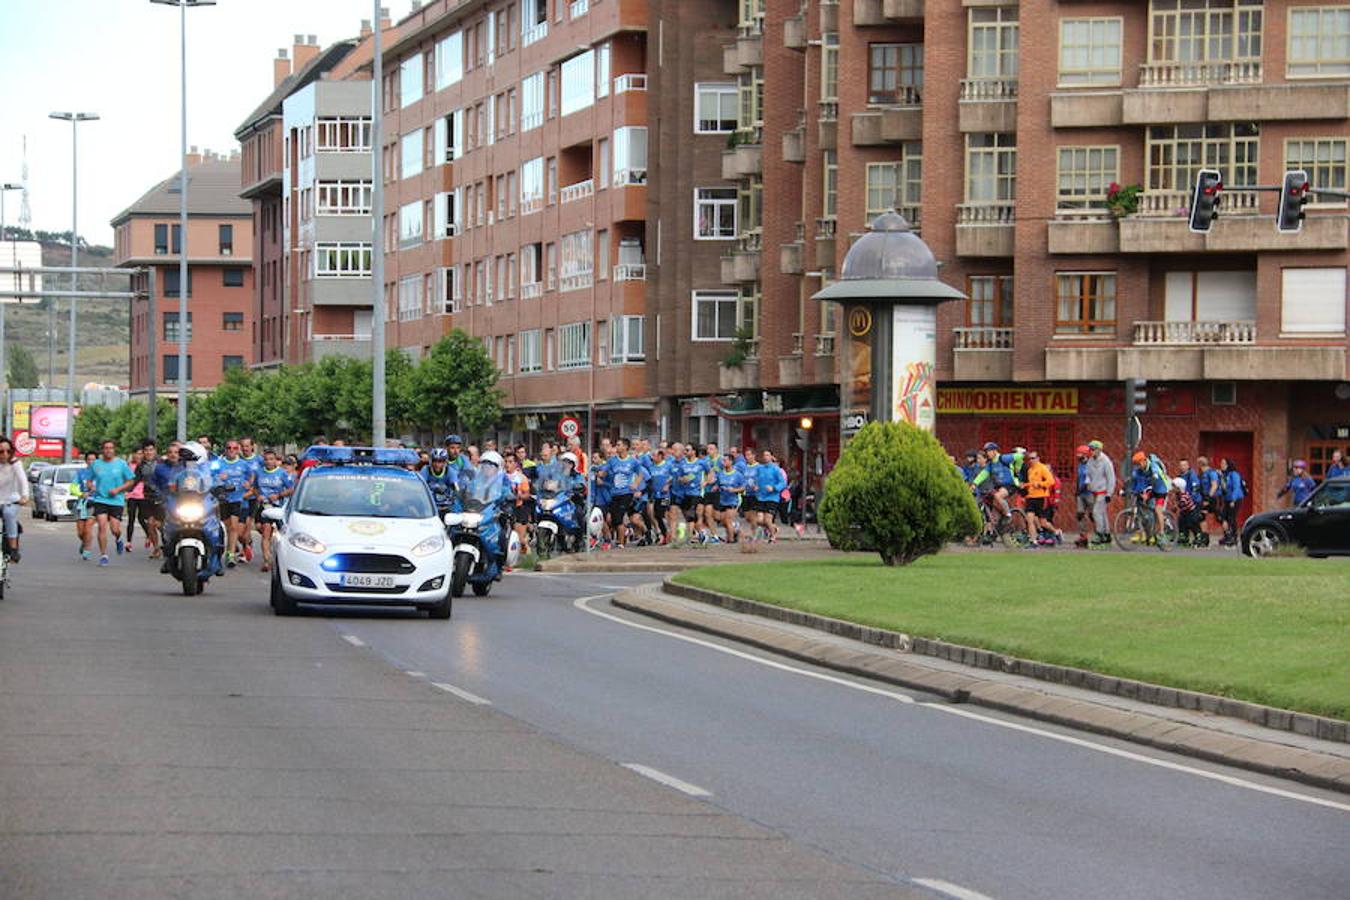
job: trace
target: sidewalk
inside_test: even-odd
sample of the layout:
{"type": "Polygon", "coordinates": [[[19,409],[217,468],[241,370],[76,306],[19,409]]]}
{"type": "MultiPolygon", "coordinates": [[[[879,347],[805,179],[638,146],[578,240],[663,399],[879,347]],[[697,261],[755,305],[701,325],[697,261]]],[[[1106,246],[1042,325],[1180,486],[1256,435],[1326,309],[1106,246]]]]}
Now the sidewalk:
{"type": "Polygon", "coordinates": [[[783,537],[776,543],[689,545],[680,545],[601,550],[553,558],[538,564],[538,571],[553,573],[605,572],[636,573],[675,572],[697,567],[722,563],[763,562],[816,559],[843,554],[830,548],[823,535],[808,534],[806,538],[798,538],[794,532],[785,529],[783,537]]]}

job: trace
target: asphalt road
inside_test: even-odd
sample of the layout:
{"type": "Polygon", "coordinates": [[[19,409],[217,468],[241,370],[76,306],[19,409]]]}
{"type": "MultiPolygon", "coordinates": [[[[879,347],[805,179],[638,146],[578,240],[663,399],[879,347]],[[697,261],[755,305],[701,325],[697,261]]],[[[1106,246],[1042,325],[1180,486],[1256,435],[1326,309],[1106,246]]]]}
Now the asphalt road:
{"type": "Polygon", "coordinates": [[[448,624],[397,613],[343,613],[279,620],[269,617],[262,576],[244,569],[189,601],[142,559],[122,559],[106,571],[70,562],[66,526],[59,540],[33,533],[14,588],[0,606],[0,896],[349,893],[400,896],[853,896],[932,885],[952,896],[1029,897],[1336,897],[1350,884],[1350,806],[1345,797],[981,711],[926,705],[929,698],[830,674],[616,612],[603,595],[642,578],[610,575],[512,575],[487,598],[460,600],[448,624]]]}

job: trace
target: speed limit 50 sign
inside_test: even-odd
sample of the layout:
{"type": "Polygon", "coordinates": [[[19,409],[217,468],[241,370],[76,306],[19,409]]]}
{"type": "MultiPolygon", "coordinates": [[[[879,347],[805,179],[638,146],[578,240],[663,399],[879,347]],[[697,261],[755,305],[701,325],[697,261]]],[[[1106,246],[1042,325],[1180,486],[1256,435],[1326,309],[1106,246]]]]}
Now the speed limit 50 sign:
{"type": "Polygon", "coordinates": [[[558,425],[558,434],[565,440],[579,436],[581,429],[581,423],[577,418],[568,416],[560,419],[558,425]]]}

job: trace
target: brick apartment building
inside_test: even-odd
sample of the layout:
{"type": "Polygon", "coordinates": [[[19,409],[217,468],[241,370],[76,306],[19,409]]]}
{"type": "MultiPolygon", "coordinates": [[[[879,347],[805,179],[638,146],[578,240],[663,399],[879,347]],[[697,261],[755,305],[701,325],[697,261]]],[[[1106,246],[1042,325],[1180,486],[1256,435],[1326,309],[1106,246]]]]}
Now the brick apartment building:
{"type": "Polygon", "coordinates": [[[254,223],[256,269],[253,330],[254,364],[260,367],[315,361],[333,353],[369,359],[372,300],[371,265],[371,66],[374,35],[369,21],[362,21],[359,36],[321,48],[314,35],[296,35],[290,54],[282,48],[273,62],[274,90],[234,132],[242,147],[240,196],[251,203],[254,223]]]}
{"type": "MultiPolygon", "coordinates": [[[[189,156],[188,284],[189,310],[187,326],[190,343],[187,377],[193,389],[208,389],[218,384],[227,368],[248,365],[253,355],[250,347],[253,236],[249,205],[238,197],[238,155],[225,156],[194,150],[189,156]]],[[[137,299],[131,305],[130,391],[134,396],[148,390],[149,353],[155,353],[157,382],[166,393],[176,387],[179,377],[179,290],[181,241],[179,173],[173,173],[113,219],[115,266],[154,267],[159,321],[149,322],[148,299],[137,299]]]]}
{"type": "Polygon", "coordinates": [[[1142,418],[1145,444],[1168,460],[1204,454],[1234,458],[1264,504],[1272,503],[1291,457],[1308,456],[1316,473],[1333,448],[1350,449],[1350,384],[1347,380],[1347,220],[1344,202],[1314,203],[1299,236],[1275,232],[1276,194],[1226,191],[1221,216],[1208,236],[1190,234],[1183,211],[1198,168],[1217,167],[1228,184],[1278,184],[1286,168],[1306,168],[1314,186],[1345,189],[1350,123],[1350,6],[1252,0],[1151,0],[1147,2],[983,2],[947,0],[742,0],[739,38],[724,51],[739,92],[738,144],[725,153],[725,170],[752,204],[722,275],[759,303],[757,362],[737,400],[744,444],[773,434],[780,404],[801,406],[834,379],[835,320],[806,299],[832,277],[851,241],[878,212],[894,206],[915,223],[943,266],[942,277],[972,299],[939,309],[939,436],[955,454],[989,440],[1037,447],[1063,473],[1076,444],[1098,436],[1118,455],[1123,442],[1123,378],[1145,378],[1150,384],[1149,410],[1142,418]],[[1110,184],[1140,186],[1137,208],[1109,209],[1110,184]]]}

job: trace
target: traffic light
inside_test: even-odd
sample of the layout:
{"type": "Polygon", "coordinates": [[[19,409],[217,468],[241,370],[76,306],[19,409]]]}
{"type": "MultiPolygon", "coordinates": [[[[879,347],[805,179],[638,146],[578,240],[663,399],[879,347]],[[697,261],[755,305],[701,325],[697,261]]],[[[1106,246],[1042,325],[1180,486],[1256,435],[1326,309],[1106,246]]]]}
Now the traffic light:
{"type": "Polygon", "coordinates": [[[1198,172],[1196,185],[1191,205],[1189,227],[1192,232],[1207,233],[1219,212],[1220,194],[1223,186],[1218,170],[1203,169],[1198,172]]]}
{"type": "Polygon", "coordinates": [[[1298,233],[1302,229],[1305,216],[1304,207],[1308,202],[1308,191],[1309,187],[1307,173],[1303,170],[1288,170],[1284,175],[1277,218],[1277,230],[1282,233],[1298,233]]]}
{"type": "Polygon", "coordinates": [[[1148,400],[1147,389],[1147,382],[1142,379],[1127,379],[1126,384],[1126,409],[1129,415],[1138,415],[1146,412],[1148,400]]]}

